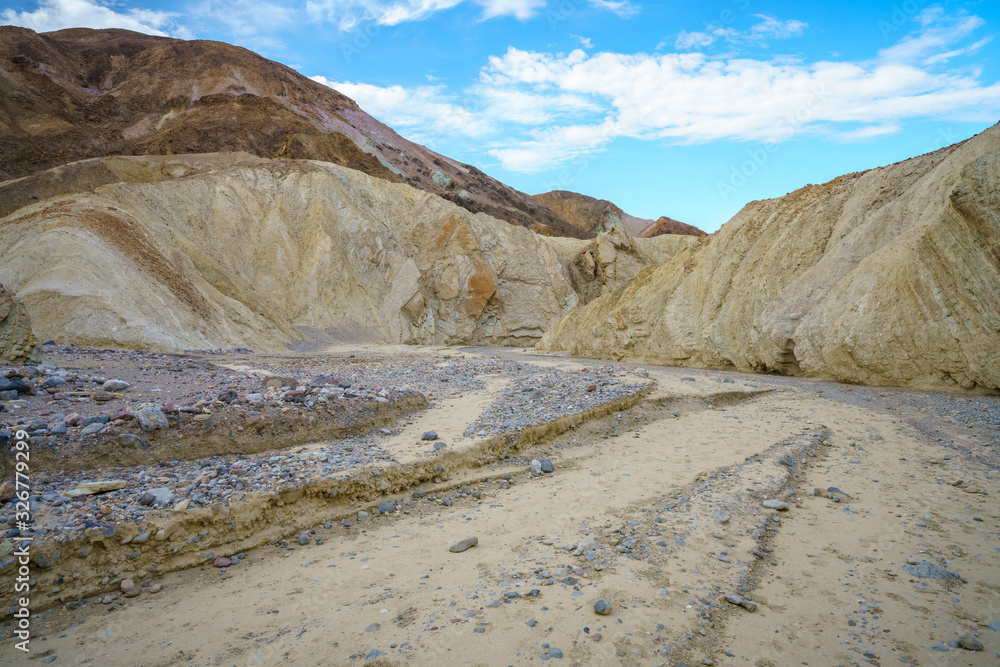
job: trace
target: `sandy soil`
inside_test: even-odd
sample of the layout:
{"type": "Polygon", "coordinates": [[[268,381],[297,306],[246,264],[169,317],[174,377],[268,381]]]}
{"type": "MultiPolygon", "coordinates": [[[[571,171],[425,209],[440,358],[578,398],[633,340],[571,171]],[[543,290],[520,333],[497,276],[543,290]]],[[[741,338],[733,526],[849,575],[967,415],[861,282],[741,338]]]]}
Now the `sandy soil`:
{"type": "MultiPolygon", "coordinates": [[[[406,502],[382,517],[360,502],[335,523],[317,525],[304,546],[290,533],[287,546],[254,548],[241,563],[223,571],[209,565],[161,575],[162,593],[47,612],[36,617],[31,656],[18,655],[8,640],[0,648],[9,665],[56,657],[56,664],[105,665],[508,665],[521,664],[628,665],[995,665],[1000,658],[1000,633],[987,626],[1000,620],[1000,474],[990,429],[998,400],[864,388],[767,376],[622,365],[656,386],[631,408],[590,420],[488,466],[470,466],[392,497],[406,502]],[[935,563],[966,581],[919,578],[903,570],[908,561],[935,563]],[[969,634],[985,645],[979,652],[947,645],[969,634]],[[546,457],[554,463],[554,473],[533,475],[529,462],[546,457]],[[479,545],[460,553],[449,552],[449,545],[475,534],[479,545]],[[737,594],[757,605],[754,612],[724,601],[725,594],[737,594]],[[779,512],[762,506],[763,499],[786,500],[790,509],[779,512]],[[611,603],[610,615],[595,614],[598,599],[611,603]],[[827,498],[831,486],[850,497],[827,498]]],[[[479,416],[506,381],[492,378],[481,389],[439,401],[428,410],[408,415],[384,446],[400,460],[424,456],[414,439],[431,428],[451,443],[479,416]]],[[[524,355],[539,368],[582,368],[593,361],[524,355]]]]}

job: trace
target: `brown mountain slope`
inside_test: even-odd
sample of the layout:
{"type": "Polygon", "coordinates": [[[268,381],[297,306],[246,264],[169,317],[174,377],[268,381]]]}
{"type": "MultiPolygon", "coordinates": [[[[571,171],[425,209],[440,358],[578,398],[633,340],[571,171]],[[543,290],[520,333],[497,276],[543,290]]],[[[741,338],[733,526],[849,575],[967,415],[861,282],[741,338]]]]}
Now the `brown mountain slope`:
{"type": "Polygon", "coordinates": [[[1000,382],[1000,124],[967,141],[893,165],[840,177],[823,185],[809,185],[781,198],[749,203],[716,233],[658,266],[642,270],[633,281],[564,316],[539,342],[541,348],[607,358],[640,358],[673,365],[708,366],[830,377],[853,382],[924,388],[957,388],[997,392],[1000,382]]]}
{"type": "Polygon", "coordinates": [[[662,216],[642,232],[641,237],[648,238],[668,234],[676,234],[696,236],[707,236],[707,233],[696,227],[673,219],[666,216],[662,216]]]}
{"type": "Polygon", "coordinates": [[[159,155],[243,151],[260,157],[315,159],[351,167],[386,180],[404,182],[447,199],[471,211],[480,212],[546,233],[585,238],[594,236],[563,221],[550,210],[471,166],[451,160],[405,139],[361,110],[353,100],[288,68],[239,47],[211,41],[188,41],[150,36],[119,29],[73,29],[41,34],[26,29],[2,26],[0,36],[0,173],[16,178],[76,160],[113,155],[159,155]]]}
{"type": "Polygon", "coordinates": [[[569,191],[555,190],[546,193],[532,195],[532,199],[554,211],[559,217],[580,229],[590,232],[605,232],[618,225],[622,226],[630,236],[649,237],[665,234],[683,234],[697,236],[706,236],[705,232],[695,227],[663,216],[656,221],[636,217],[628,214],[612,202],[569,191]]]}

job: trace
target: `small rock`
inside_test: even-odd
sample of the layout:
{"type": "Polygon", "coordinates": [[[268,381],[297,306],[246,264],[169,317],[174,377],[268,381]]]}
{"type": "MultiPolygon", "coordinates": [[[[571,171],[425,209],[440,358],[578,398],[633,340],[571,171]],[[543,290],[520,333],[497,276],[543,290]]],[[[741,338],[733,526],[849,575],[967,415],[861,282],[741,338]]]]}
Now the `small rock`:
{"type": "Polygon", "coordinates": [[[967,582],[962,576],[944,569],[944,568],[925,560],[916,565],[908,564],[903,566],[903,570],[915,577],[938,579],[955,579],[965,583],[967,582]]]}
{"type": "Polygon", "coordinates": [[[427,431],[422,434],[421,440],[428,441],[438,440],[438,434],[433,431],[427,431]]]}
{"type": "Polygon", "coordinates": [[[433,443],[433,450],[435,451],[439,451],[447,448],[447,444],[441,441],[438,441],[433,443]]]}
{"type": "Polygon", "coordinates": [[[606,615],[610,614],[612,610],[612,605],[607,601],[603,599],[597,601],[594,605],[594,610],[596,614],[602,615],[606,615]]]}
{"type": "Polygon", "coordinates": [[[161,583],[155,583],[157,584],[153,584],[149,587],[149,591],[151,594],[155,594],[161,591],[163,587],[161,583]]]}
{"type": "Polygon", "coordinates": [[[542,473],[550,473],[554,472],[554,466],[551,460],[543,458],[544,459],[540,459],[541,469],[542,473]]]}
{"type": "Polygon", "coordinates": [[[379,503],[377,507],[379,513],[384,514],[389,514],[395,511],[395,506],[394,501],[386,500],[379,503]]]}
{"type": "Polygon", "coordinates": [[[763,501],[762,505],[766,508],[772,509],[780,511],[784,511],[789,509],[789,505],[785,502],[780,500],[774,499],[768,499],[763,501]]]}
{"type": "Polygon", "coordinates": [[[790,468],[794,467],[795,463],[793,459],[789,455],[785,455],[778,460],[780,464],[790,468]]]}
{"type": "Polygon", "coordinates": [[[91,495],[125,488],[127,485],[127,480],[109,480],[105,481],[82,482],[78,483],[76,488],[65,494],[71,497],[76,497],[84,495],[91,495]]]}
{"type": "Polygon", "coordinates": [[[301,531],[298,537],[298,543],[303,546],[309,544],[311,540],[310,536],[306,531],[301,531]]]}
{"type": "Polygon", "coordinates": [[[542,471],[541,466],[541,461],[535,459],[530,462],[530,466],[533,474],[540,475],[542,471]]]}
{"type": "Polygon", "coordinates": [[[461,553],[478,544],[478,539],[476,536],[472,536],[455,543],[449,547],[449,551],[455,553],[461,553]]]}
{"type": "Polygon", "coordinates": [[[134,586],[128,590],[124,591],[123,596],[129,598],[133,598],[138,596],[142,593],[142,588],[138,586],[134,586]]]}
{"type": "Polygon", "coordinates": [[[230,559],[225,557],[218,557],[213,561],[213,565],[217,568],[221,568],[230,566],[232,564],[230,559]]]}
{"type": "Polygon", "coordinates": [[[148,449],[148,445],[142,438],[130,433],[122,433],[117,437],[117,441],[120,446],[128,448],[143,449],[143,450],[148,449]]]}
{"type": "Polygon", "coordinates": [[[971,635],[966,634],[961,636],[958,641],[959,645],[963,648],[973,651],[984,651],[984,644],[971,635]]]}
{"type": "Polygon", "coordinates": [[[365,511],[358,511],[357,516],[357,520],[361,521],[368,518],[371,514],[365,511]]]}
{"type": "Polygon", "coordinates": [[[563,654],[561,650],[555,647],[551,647],[549,650],[549,656],[552,658],[559,659],[563,657],[563,654]]]}
{"type": "Polygon", "coordinates": [[[720,524],[728,523],[731,519],[731,513],[721,510],[717,510],[712,513],[712,517],[716,519],[720,524]]]}
{"type": "Polygon", "coordinates": [[[92,423],[82,428],[80,432],[79,436],[87,436],[96,435],[102,432],[105,428],[104,424],[96,423],[92,423]]]}
{"type": "Polygon", "coordinates": [[[166,487],[159,487],[148,490],[150,491],[146,492],[154,497],[154,501],[163,505],[170,505],[174,500],[174,494],[172,490],[166,487]]]}
{"type": "Polygon", "coordinates": [[[107,392],[119,392],[124,391],[130,387],[130,384],[119,379],[111,379],[103,383],[102,389],[107,392]]]}
{"type": "Polygon", "coordinates": [[[141,506],[150,506],[156,501],[156,497],[150,493],[145,493],[139,498],[138,503],[141,506]]]}
{"type": "Polygon", "coordinates": [[[733,594],[727,594],[723,596],[725,601],[726,601],[733,605],[742,606],[744,601],[740,596],[733,594]]]}
{"type": "Polygon", "coordinates": [[[153,406],[145,406],[134,413],[137,419],[141,428],[145,432],[150,432],[159,429],[168,429],[170,425],[165,414],[159,407],[153,406]]]}
{"type": "Polygon", "coordinates": [[[135,583],[130,579],[125,579],[120,582],[120,590],[123,592],[127,591],[135,587],[135,583]]]}
{"type": "Polygon", "coordinates": [[[597,385],[595,384],[591,384],[587,386],[586,391],[591,393],[597,390],[597,385]]]}

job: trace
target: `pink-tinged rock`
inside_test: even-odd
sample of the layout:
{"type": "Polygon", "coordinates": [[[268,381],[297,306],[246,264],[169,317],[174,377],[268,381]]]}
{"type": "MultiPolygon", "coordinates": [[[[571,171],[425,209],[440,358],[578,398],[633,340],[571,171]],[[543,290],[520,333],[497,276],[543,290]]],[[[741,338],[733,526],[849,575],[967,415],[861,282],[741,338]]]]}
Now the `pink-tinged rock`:
{"type": "Polygon", "coordinates": [[[28,383],[28,389],[27,393],[32,396],[37,395],[38,391],[38,387],[36,382],[28,383]]]}
{"type": "Polygon", "coordinates": [[[305,387],[300,386],[295,389],[288,391],[285,395],[289,397],[300,397],[305,395],[306,391],[305,387]]]}
{"type": "Polygon", "coordinates": [[[15,486],[14,481],[8,480],[0,484],[0,503],[9,501],[14,496],[15,490],[15,486]]]}
{"type": "Polygon", "coordinates": [[[164,413],[169,414],[176,414],[180,412],[180,408],[175,404],[170,402],[164,404],[163,409],[164,413]]]}
{"type": "Polygon", "coordinates": [[[129,411],[123,410],[121,411],[117,411],[111,414],[110,416],[112,420],[130,421],[135,419],[135,415],[129,411]]]}
{"type": "Polygon", "coordinates": [[[200,407],[189,406],[179,407],[179,412],[183,413],[192,414],[198,414],[202,411],[200,407]]]}
{"type": "Polygon", "coordinates": [[[70,426],[78,426],[82,422],[83,418],[80,414],[74,412],[70,414],[65,416],[63,420],[65,425],[70,426]]]}
{"type": "Polygon", "coordinates": [[[149,587],[149,591],[151,594],[155,594],[161,591],[163,587],[161,583],[155,583],[157,584],[153,584],[149,587]]]}
{"type": "Polygon", "coordinates": [[[217,557],[213,563],[215,567],[220,568],[227,567],[231,565],[231,559],[224,557],[217,557]]]}

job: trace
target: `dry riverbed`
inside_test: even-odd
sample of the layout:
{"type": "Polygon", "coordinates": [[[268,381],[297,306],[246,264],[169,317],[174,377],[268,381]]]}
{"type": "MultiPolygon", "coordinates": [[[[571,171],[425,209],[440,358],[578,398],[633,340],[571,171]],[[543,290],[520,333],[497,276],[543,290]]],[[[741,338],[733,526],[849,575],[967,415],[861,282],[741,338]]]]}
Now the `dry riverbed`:
{"type": "MultiPolygon", "coordinates": [[[[0,415],[6,430],[39,422],[31,446],[41,452],[34,477],[33,552],[46,559],[33,564],[33,653],[22,656],[5,637],[0,653],[10,664],[151,665],[507,665],[548,662],[584,665],[995,665],[1000,657],[1000,402],[995,398],[868,388],[777,377],[611,363],[505,351],[420,348],[331,350],[321,355],[260,356],[244,351],[183,356],[49,348],[39,371],[0,415]],[[122,481],[118,490],[67,497],[83,481],[122,481]],[[135,413],[153,406],[164,413],[166,425],[147,431],[135,413]],[[100,395],[106,380],[120,378],[130,386],[100,395]],[[87,416],[109,417],[83,436],[87,416]],[[474,535],[477,544],[463,550],[457,543],[474,535]]],[[[14,513],[9,504],[0,506],[0,520],[14,513]]]]}

